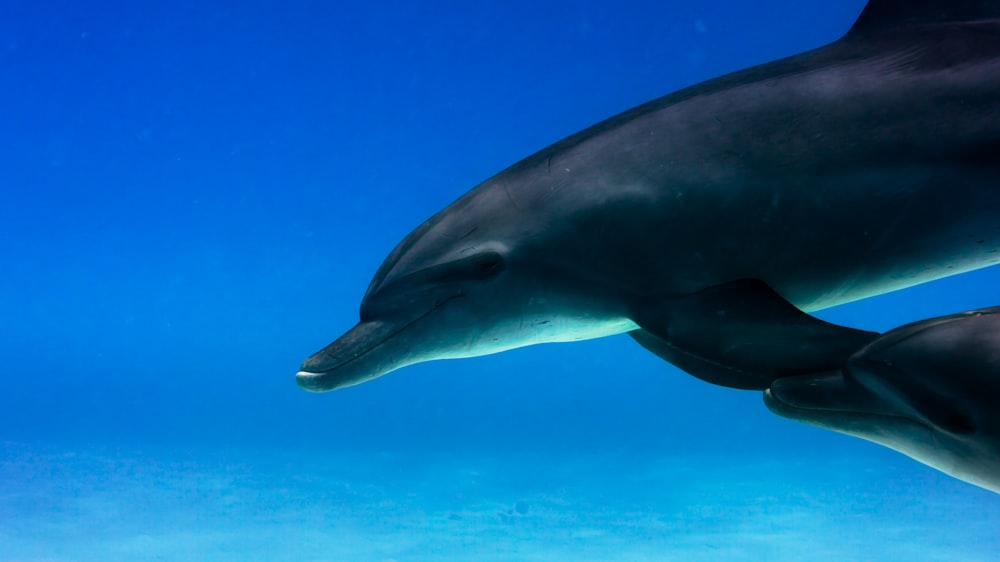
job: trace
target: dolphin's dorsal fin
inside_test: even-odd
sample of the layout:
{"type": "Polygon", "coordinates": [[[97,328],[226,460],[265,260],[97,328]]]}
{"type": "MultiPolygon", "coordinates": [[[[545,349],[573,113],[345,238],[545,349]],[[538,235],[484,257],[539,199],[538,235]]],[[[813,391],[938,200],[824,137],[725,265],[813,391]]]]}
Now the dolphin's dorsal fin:
{"type": "Polygon", "coordinates": [[[870,0],[847,35],[866,34],[890,28],[919,24],[985,20],[1000,18],[1000,0],[870,0]]]}

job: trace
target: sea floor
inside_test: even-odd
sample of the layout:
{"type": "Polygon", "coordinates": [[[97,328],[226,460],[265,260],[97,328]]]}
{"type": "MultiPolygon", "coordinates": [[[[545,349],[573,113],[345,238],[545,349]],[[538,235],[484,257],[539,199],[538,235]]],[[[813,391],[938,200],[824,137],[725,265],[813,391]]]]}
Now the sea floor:
{"type": "Polygon", "coordinates": [[[540,561],[861,560],[934,560],[989,561],[1000,559],[1000,496],[960,483],[893,454],[831,459],[809,458],[685,457],[639,458],[614,453],[583,455],[514,453],[501,456],[387,452],[345,454],[242,450],[203,451],[43,448],[5,442],[0,449],[0,560],[7,561],[350,561],[540,561]]]}

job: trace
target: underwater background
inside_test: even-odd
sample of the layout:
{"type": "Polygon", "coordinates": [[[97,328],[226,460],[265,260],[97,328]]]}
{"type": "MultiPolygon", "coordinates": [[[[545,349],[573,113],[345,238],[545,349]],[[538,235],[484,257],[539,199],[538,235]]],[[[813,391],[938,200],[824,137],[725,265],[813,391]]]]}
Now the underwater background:
{"type": "MultiPolygon", "coordinates": [[[[760,395],[701,383],[646,352],[626,336],[525,348],[487,357],[419,364],[354,388],[318,395],[299,390],[293,377],[301,361],[355,324],[361,296],[380,262],[406,233],[477,183],[533,152],[606,117],[692,83],[823,45],[843,35],[861,10],[864,0],[672,1],[392,1],[95,2],[5,0],[0,6],[0,561],[218,560],[309,561],[1000,560],[1000,496],[960,482],[877,445],[776,417],[764,408],[760,395]]],[[[885,330],[919,319],[997,304],[998,266],[824,311],[818,316],[863,329],[885,330]]]]}

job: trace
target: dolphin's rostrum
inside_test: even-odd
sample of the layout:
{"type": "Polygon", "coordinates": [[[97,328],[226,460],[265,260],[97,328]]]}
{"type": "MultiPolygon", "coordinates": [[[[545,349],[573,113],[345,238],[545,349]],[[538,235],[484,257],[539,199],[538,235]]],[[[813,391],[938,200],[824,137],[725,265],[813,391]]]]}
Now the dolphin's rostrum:
{"type": "Polygon", "coordinates": [[[810,424],[855,436],[886,446],[955,477],[1000,493],[1000,306],[911,323],[890,331],[853,355],[843,370],[777,379],[765,393],[765,404],[776,414],[810,424]]]}
{"type": "Polygon", "coordinates": [[[362,302],[360,324],[303,363],[296,380],[306,390],[323,391],[361,383],[409,364],[436,359],[477,356],[535,343],[579,340],[627,332],[650,351],[707,381],[732,387],[766,389],[776,378],[835,369],[876,335],[824,323],[804,313],[1000,262],[1000,2],[977,0],[872,0],[846,37],[826,47],[711,80],[649,102],[560,141],[485,181],[424,223],[402,241],[379,268],[362,302]]]}

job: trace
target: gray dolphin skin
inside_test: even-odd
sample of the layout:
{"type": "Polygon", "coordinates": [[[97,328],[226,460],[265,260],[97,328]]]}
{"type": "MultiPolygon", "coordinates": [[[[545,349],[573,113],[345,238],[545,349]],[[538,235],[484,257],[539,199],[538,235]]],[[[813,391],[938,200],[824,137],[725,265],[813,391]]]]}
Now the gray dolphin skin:
{"type": "Polygon", "coordinates": [[[822,322],[806,313],[1000,262],[1000,0],[872,0],[846,36],[828,46],[701,83],[629,110],[556,143],[488,179],[419,226],[394,249],[375,274],[361,305],[359,324],[303,363],[296,382],[305,389],[318,392],[359,384],[410,364],[439,359],[478,356],[537,343],[575,341],[627,332],[645,348],[696,377],[724,386],[764,390],[777,378],[838,369],[850,355],[878,335],[822,322]]]}
{"type": "Polygon", "coordinates": [[[765,403],[771,411],[781,416],[865,439],[888,447],[964,481],[1000,493],[1000,306],[917,322],[891,331],[854,354],[842,371],[777,379],[765,393],[765,403]]]}

